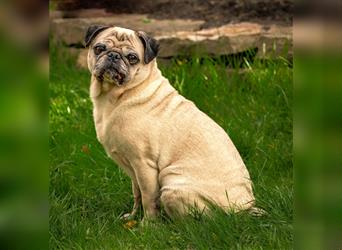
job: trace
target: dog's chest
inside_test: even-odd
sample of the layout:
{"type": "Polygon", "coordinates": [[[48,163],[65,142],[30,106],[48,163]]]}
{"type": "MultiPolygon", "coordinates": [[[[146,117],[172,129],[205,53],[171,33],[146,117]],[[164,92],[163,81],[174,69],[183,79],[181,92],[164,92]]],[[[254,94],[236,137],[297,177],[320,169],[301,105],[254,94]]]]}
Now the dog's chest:
{"type": "Polygon", "coordinates": [[[134,109],[122,107],[116,107],[114,108],[99,104],[101,105],[95,105],[93,111],[95,126],[97,137],[101,144],[102,144],[109,155],[116,154],[128,154],[131,156],[140,154],[150,147],[151,142],[150,141],[152,131],[151,128],[153,124],[152,120],[145,116],[143,111],[139,111],[139,109],[134,109]]]}

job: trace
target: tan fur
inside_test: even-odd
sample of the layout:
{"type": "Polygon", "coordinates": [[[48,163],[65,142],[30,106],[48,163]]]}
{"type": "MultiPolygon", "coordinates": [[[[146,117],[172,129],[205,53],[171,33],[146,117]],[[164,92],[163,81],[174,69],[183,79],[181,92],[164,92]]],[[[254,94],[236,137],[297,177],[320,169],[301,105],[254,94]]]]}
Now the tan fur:
{"type": "MultiPolygon", "coordinates": [[[[93,112],[97,136],[108,154],[132,179],[132,187],[135,199],[132,215],[136,212],[141,200],[146,218],[158,215],[160,200],[167,213],[171,216],[187,214],[189,206],[195,206],[200,209],[208,212],[206,200],[212,202],[225,209],[237,210],[250,208],[255,204],[249,174],[237,150],[225,131],[191,102],[179,94],[162,75],[155,60],[146,65],[141,61],[138,66],[139,70],[132,69],[130,81],[122,86],[117,86],[109,82],[99,83],[95,77],[91,78],[90,94],[94,107],[93,112]]],[[[143,58],[144,48],[134,31],[115,27],[106,30],[99,34],[93,43],[104,41],[111,43],[113,47],[121,49],[131,46],[139,53],[139,57],[143,58]]],[[[96,60],[90,46],[88,58],[88,63],[91,73],[96,60]]]]}

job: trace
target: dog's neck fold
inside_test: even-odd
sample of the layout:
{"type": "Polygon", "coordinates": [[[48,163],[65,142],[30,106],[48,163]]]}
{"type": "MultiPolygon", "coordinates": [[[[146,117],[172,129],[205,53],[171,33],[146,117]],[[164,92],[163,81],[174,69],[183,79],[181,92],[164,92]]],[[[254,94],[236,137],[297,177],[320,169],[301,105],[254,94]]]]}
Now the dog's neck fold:
{"type": "Polygon", "coordinates": [[[90,94],[91,98],[95,101],[98,99],[108,98],[110,102],[116,105],[120,102],[124,102],[126,101],[132,104],[135,103],[142,103],[148,101],[151,96],[158,90],[165,81],[168,82],[168,80],[164,77],[162,75],[159,69],[158,70],[156,59],[150,63],[151,70],[147,78],[140,83],[136,84],[129,84],[126,86],[122,86],[118,87],[114,85],[110,85],[99,82],[96,78],[92,76],[90,90],[90,94]],[[134,93],[140,93],[138,95],[134,93]]]}

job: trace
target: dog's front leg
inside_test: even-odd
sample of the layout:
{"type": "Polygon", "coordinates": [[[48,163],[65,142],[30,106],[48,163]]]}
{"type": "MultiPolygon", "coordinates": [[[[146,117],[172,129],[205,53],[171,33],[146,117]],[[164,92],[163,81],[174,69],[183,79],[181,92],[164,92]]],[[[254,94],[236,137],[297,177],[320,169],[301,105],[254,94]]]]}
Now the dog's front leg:
{"type": "Polygon", "coordinates": [[[135,171],[138,184],[140,189],[142,201],[144,212],[144,220],[148,219],[152,219],[156,217],[159,213],[159,188],[160,190],[158,179],[158,170],[152,167],[147,164],[142,164],[140,161],[135,167],[135,171]]]}
{"type": "Polygon", "coordinates": [[[129,213],[124,214],[122,217],[122,219],[130,219],[134,218],[134,217],[138,211],[141,204],[141,194],[139,186],[136,179],[132,180],[132,190],[134,198],[134,203],[132,211],[129,213]]]}
{"type": "Polygon", "coordinates": [[[141,202],[141,194],[139,186],[136,180],[132,181],[132,190],[134,198],[134,203],[132,211],[130,214],[133,218],[134,217],[139,209],[141,202]]]}

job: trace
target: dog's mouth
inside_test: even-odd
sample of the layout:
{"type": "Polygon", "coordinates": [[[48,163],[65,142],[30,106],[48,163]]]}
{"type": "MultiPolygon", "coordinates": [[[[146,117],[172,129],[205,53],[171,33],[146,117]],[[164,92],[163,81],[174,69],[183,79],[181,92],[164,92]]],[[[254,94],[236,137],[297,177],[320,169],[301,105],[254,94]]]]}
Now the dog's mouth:
{"type": "Polygon", "coordinates": [[[97,79],[101,82],[105,82],[114,83],[120,86],[124,84],[126,78],[126,74],[122,73],[115,69],[100,69],[95,75],[97,79]]]}

